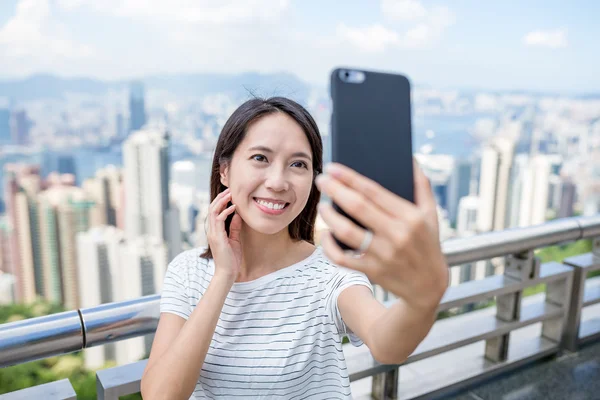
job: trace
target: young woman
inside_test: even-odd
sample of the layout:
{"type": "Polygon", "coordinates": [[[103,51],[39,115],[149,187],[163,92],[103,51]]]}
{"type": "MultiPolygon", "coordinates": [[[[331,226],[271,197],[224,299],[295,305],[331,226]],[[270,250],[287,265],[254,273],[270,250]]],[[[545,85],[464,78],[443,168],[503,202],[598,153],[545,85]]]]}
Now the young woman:
{"type": "Polygon", "coordinates": [[[170,262],[165,278],[161,301],[161,314],[150,357],[140,387],[145,399],[244,399],[351,399],[349,380],[342,348],[342,337],[347,335],[354,346],[365,344],[380,363],[394,364],[403,362],[428,333],[435,319],[436,309],[447,286],[448,268],[440,248],[435,202],[428,181],[415,164],[415,205],[393,194],[371,180],[340,164],[331,164],[322,174],[322,144],[316,123],[302,106],[286,98],[248,100],[234,112],[224,126],[216,147],[212,169],[208,248],[188,250],[170,262]],[[378,284],[400,298],[392,307],[386,308],[373,297],[371,282],[378,284]],[[365,231],[326,205],[318,206],[321,191],[369,229],[365,231]],[[318,249],[314,244],[314,231],[317,208],[330,229],[318,249]],[[360,254],[343,252],[332,238],[332,232],[348,245],[361,249],[360,254]]]}

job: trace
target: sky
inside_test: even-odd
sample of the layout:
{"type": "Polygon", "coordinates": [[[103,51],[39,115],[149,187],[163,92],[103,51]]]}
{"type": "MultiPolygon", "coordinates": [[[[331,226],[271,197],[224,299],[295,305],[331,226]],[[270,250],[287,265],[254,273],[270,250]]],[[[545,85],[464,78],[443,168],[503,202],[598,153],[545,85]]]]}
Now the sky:
{"type": "Polygon", "coordinates": [[[312,84],[326,86],[331,69],[342,66],[403,73],[414,83],[439,88],[456,88],[577,93],[596,93],[600,92],[600,14],[600,2],[592,0],[566,2],[562,0],[458,0],[449,1],[417,0],[347,0],[343,1],[287,0],[0,0],[0,79],[20,78],[39,73],[50,73],[65,77],[89,77],[105,79],[132,79],[157,74],[209,72],[233,73],[248,72],[289,72],[312,84]]]}

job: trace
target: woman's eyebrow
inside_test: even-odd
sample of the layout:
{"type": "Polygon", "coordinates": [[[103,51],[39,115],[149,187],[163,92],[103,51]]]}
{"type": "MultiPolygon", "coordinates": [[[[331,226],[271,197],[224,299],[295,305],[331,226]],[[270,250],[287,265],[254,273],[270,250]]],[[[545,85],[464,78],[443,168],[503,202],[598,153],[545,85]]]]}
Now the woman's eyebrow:
{"type": "MultiPolygon", "coordinates": [[[[252,151],[256,150],[258,151],[262,151],[266,153],[274,153],[274,151],[268,147],[259,145],[260,146],[254,146],[248,149],[248,151],[252,151]]],[[[296,152],[291,155],[291,157],[298,157],[305,158],[312,161],[312,159],[307,153],[303,152],[296,152]]]]}

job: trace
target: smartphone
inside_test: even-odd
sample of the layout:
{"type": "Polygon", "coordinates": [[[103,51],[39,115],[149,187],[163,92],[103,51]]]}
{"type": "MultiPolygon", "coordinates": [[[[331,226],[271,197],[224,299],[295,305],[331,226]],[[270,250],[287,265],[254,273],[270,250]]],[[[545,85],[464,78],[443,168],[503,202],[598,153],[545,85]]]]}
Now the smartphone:
{"type": "MultiPolygon", "coordinates": [[[[331,151],[332,161],[340,163],[377,182],[387,189],[401,197],[414,203],[414,190],[410,83],[406,75],[369,71],[353,68],[337,68],[331,73],[330,92],[333,106],[331,125],[331,151]]],[[[357,226],[365,227],[352,218],[333,202],[333,209],[352,220],[357,226]]],[[[336,238],[338,245],[345,250],[356,250],[347,245],[336,238]]]]}

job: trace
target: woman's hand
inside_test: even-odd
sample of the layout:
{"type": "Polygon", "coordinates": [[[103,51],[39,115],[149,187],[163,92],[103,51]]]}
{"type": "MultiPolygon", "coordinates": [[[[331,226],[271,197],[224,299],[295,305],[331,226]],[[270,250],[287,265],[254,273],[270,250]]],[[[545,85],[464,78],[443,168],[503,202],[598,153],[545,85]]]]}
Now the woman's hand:
{"type": "Polygon", "coordinates": [[[408,306],[419,311],[434,312],[438,305],[447,287],[449,275],[448,267],[441,249],[435,200],[428,180],[414,161],[415,189],[415,204],[396,195],[372,180],[343,165],[331,164],[317,180],[317,187],[345,211],[373,233],[372,241],[366,251],[360,257],[343,251],[333,239],[332,233],[341,241],[354,248],[359,248],[367,232],[336,211],[330,205],[321,205],[320,210],[322,217],[331,230],[323,236],[322,244],[325,254],[336,264],[363,272],[375,283],[397,296],[408,306]]]}
{"type": "Polygon", "coordinates": [[[212,202],[209,209],[209,215],[210,225],[207,239],[211,249],[215,265],[215,276],[219,275],[231,282],[233,285],[239,273],[242,257],[242,249],[240,240],[241,218],[239,214],[235,214],[232,219],[230,226],[230,235],[228,237],[225,227],[225,221],[229,215],[235,212],[235,204],[226,208],[227,204],[231,199],[230,189],[228,188],[219,194],[212,202]]]}

